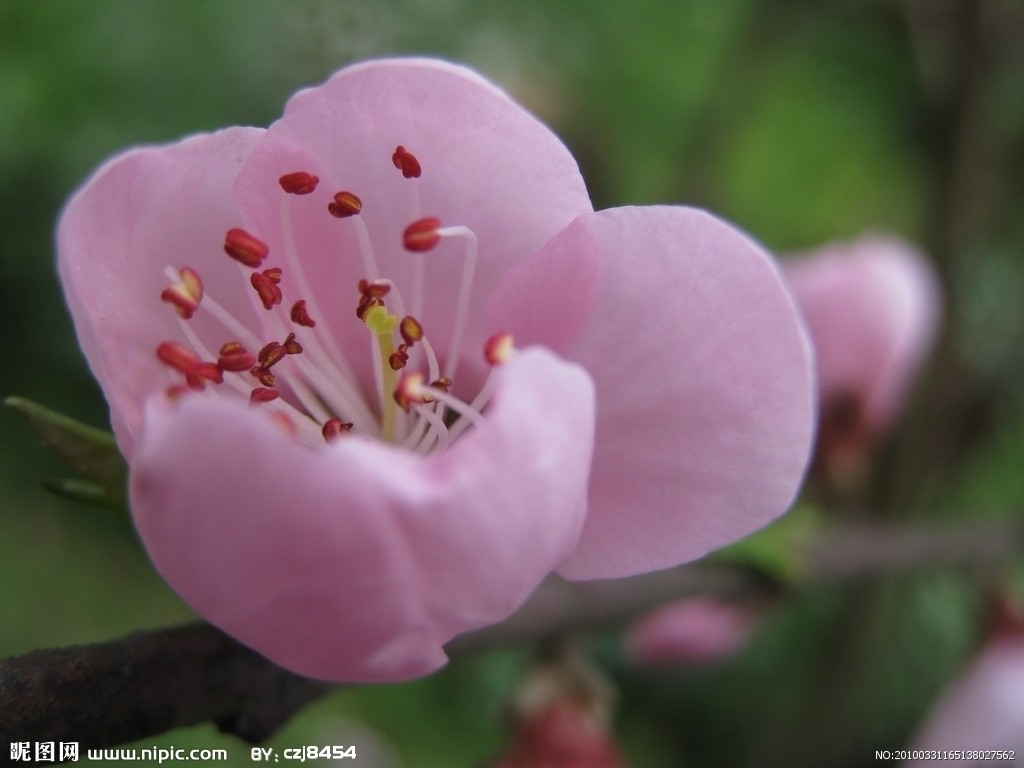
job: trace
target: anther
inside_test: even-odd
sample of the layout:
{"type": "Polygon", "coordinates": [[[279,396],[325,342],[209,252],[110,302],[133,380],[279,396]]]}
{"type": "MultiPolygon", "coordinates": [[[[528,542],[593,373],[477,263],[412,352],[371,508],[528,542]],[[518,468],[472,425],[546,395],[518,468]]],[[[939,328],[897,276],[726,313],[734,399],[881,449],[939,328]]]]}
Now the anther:
{"type": "Polygon", "coordinates": [[[280,284],[283,274],[283,270],[279,267],[273,267],[262,271],[262,274],[269,279],[275,284],[280,284]]]}
{"type": "Polygon", "coordinates": [[[200,363],[200,359],[193,352],[177,342],[164,342],[158,345],[156,352],[158,359],[173,368],[186,375],[195,373],[200,363]]]}
{"type": "Polygon", "coordinates": [[[356,313],[357,318],[365,322],[366,313],[375,307],[383,307],[384,305],[380,299],[371,297],[365,294],[361,297],[357,306],[356,313]]]}
{"type": "Polygon", "coordinates": [[[345,191],[340,191],[334,195],[333,200],[328,206],[328,211],[337,218],[347,218],[361,213],[362,203],[360,198],[351,192],[345,191]]]}
{"type": "Polygon", "coordinates": [[[280,177],[279,182],[283,190],[289,194],[302,195],[309,194],[315,190],[319,182],[319,178],[316,176],[303,171],[286,174],[280,177]]]}
{"type": "Polygon", "coordinates": [[[298,325],[311,328],[315,327],[316,323],[311,317],[308,312],[305,298],[295,302],[290,313],[291,320],[298,325]]]}
{"type": "Polygon", "coordinates": [[[241,228],[232,228],[226,234],[224,249],[227,254],[244,265],[253,268],[259,267],[270,252],[267,245],[241,228]]]}
{"type": "Polygon", "coordinates": [[[420,341],[423,337],[423,329],[421,324],[413,317],[408,315],[402,318],[399,327],[400,333],[406,345],[412,347],[416,341],[420,341]]]}
{"type": "Polygon", "coordinates": [[[391,290],[391,283],[381,280],[369,281],[365,279],[361,279],[358,284],[358,289],[362,295],[372,299],[383,299],[391,290]]]}
{"type": "Polygon", "coordinates": [[[250,394],[250,404],[256,404],[269,402],[277,399],[281,395],[277,390],[264,387],[257,387],[252,390],[250,394]]]}
{"type": "Polygon", "coordinates": [[[203,284],[199,275],[193,268],[183,267],[178,273],[180,281],[164,290],[161,294],[161,299],[171,304],[179,315],[185,319],[191,319],[204,293],[203,284]]]}
{"type": "Polygon", "coordinates": [[[260,365],[256,365],[249,370],[250,374],[254,376],[260,383],[267,387],[272,387],[275,383],[275,377],[268,369],[260,365]]]}
{"type": "Polygon", "coordinates": [[[399,145],[393,154],[392,159],[395,167],[402,171],[403,175],[406,179],[413,178],[419,178],[421,174],[421,167],[419,162],[413,154],[407,151],[404,147],[399,145]]]}
{"type": "Polygon", "coordinates": [[[287,355],[294,355],[299,354],[303,352],[303,348],[295,339],[295,333],[289,333],[282,345],[287,355]]]}
{"type": "Polygon", "coordinates": [[[425,252],[434,248],[441,239],[439,230],[441,223],[437,217],[426,217],[413,222],[406,227],[403,234],[403,244],[406,249],[413,252],[425,252]]]}
{"type": "Polygon", "coordinates": [[[452,378],[444,377],[440,377],[429,385],[430,387],[447,393],[453,384],[452,378]]]}
{"type": "Polygon", "coordinates": [[[400,344],[394,353],[389,356],[389,364],[392,370],[397,371],[405,367],[409,358],[407,344],[400,344]]]}
{"type": "Polygon", "coordinates": [[[283,344],[273,341],[265,345],[259,352],[257,358],[260,365],[265,369],[269,369],[286,356],[287,352],[283,344]]]}
{"type": "Polygon", "coordinates": [[[264,272],[254,272],[250,277],[250,282],[257,293],[265,309],[270,310],[274,306],[281,303],[283,299],[283,294],[277,283],[280,281],[280,270],[276,271],[276,281],[274,276],[275,270],[268,270],[264,272]]]}
{"type": "Polygon", "coordinates": [[[220,369],[224,371],[237,372],[248,370],[255,364],[256,360],[254,356],[238,341],[232,341],[223,345],[220,350],[217,364],[220,369]]]}
{"type": "Polygon", "coordinates": [[[484,356],[488,363],[492,365],[497,365],[505,363],[510,359],[514,351],[514,340],[512,334],[505,332],[500,332],[490,337],[485,343],[484,352],[484,356]]]}
{"type": "Polygon", "coordinates": [[[332,442],[340,438],[352,430],[353,424],[350,422],[345,422],[337,417],[332,417],[323,424],[322,430],[322,434],[326,442],[332,442]]]}
{"type": "Polygon", "coordinates": [[[424,376],[417,372],[412,372],[403,376],[394,392],[394,400],[404,411],[408,412],[413,404],[422,404],[433,401],[424,390],[424,376]]]}

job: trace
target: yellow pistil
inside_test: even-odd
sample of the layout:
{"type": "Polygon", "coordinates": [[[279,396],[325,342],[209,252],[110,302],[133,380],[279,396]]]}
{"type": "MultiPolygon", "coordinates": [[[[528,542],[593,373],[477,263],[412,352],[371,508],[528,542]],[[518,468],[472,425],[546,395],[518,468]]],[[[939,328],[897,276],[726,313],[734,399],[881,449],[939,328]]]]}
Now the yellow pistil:
{"type": "Polygon", "coordinates": [[[398,317],[387,312],[384,306],[381,304],[373,306],[366,311],[363,320],[368,329],[375,334],[379,352],[381,375],[381,439],[387,442],[393,442],[394,436],[397,405],[392,395],[395,390],[397,375],[390,365],[390,358],[395,349],[393,335],[399,321],[398,317]]]}

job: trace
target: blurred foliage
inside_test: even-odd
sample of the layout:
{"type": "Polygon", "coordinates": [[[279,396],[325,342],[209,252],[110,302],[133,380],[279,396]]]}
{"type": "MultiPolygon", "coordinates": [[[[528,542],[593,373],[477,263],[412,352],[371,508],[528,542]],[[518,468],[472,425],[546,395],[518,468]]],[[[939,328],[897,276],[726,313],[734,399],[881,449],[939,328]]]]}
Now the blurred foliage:
{"type": "MultiPolygon", "coordinates": [[[[1024,311],[1024,178],[1008,170],[1024,163],[1024,46],[1014,0],[980,0],[992,10],[991,49],[981,52],[981,68],[965,68],[914,2],[837,0],[562,0],[397,0],[385,4],[339,0],[163,0],[6,0],[0,6],[0,264],[0,319],[9,351],[2,395],[25,395],[93,425],[105,426],[105,407],[79,354],[53,271],[52,230],[63,201],[99,162],[122,148],[233,124],[268,125],[291,93],[356,58],[398,53],[439,55],[466,61],[505,86],[561,134],[580,161],[597,206],[679,201],[714,209],[780,253],[873,229],[891,229],[930,248],[947,282],[950,311],[944,345],[891,454],[901,472],[898,499],[916,518],[1015,515],[1024,510],[1024,311]],[[960,77],[971,76],[969,104],[958,112],[947,96],[960,77]]],[[[722,668],[652,675],[626,666],[610,637],[599,644],[623,691],[618,725],[635,766],[856,766],[874,764],[874,750],[902,744],[929,701],[977,643],[987,580],[983,574],[938,574],[871,586],[813,589],[780,605],[745,652],[722,668]]],[[[103,640],[140,628],[173,624],[191,615],[155,574],[129,528],[108,515],[80,515],[34,482],[63,472],[11,413],[0,413],[0,656],[40,647],[103,640]]],[[[276,747],[376,740],[408,767],[471,765],[498,751],[504,739],[501,712],[528,652],[519,650],[460,662],[426,681],[340,693],[307,710],[272,740],[276,747]]],[[[249,765],[249,747],[205,727],[179,731],[140,745],[227,746],[235,763],[249,765]]],[[[782,571],[777,541],[760,548],[756,541],[746,549],[782,571]]]]}

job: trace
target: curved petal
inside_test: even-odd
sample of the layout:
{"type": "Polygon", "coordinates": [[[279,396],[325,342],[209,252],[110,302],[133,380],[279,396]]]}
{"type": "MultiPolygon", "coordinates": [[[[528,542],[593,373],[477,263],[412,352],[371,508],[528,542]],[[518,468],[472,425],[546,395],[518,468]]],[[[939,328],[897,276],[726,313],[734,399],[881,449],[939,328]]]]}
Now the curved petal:
{"type": "MultiPolygon", "coordinates": [[[[221,250],[226,230],[240,223],[232,191],[235,177],[263,131],[237,127],[212,134],[194,136],[172,146],[134,149],[107,162],[71,199],[62,213],[57,232],[58,269],[80,344],[110,406],[113,426],[122,451],[130,460],[147,395],[167,385],[167,372],[153,355],[160,341],[183,339],[175,312],[159,298],[169,283],[164,268],[190,266],[199,269],[208,292],[244,318],[249,306],[235,267],[221,250]]],[[[201,334],[209,330],[198,314],[193,321],[201,334]]]]}
{"type": "Polygon", "coordinates": [[[619,208],[580,217],[516,272],[536,271],[539,280],[512,274],[495,299],[495,306],[517,305],[504,291],[534,291],[535,314],[520,323],[515,316],[503,317],[516,337],[523,326],[528,340],[543,343],[543,328],[559,328],[565,321],[559,301],[565,286],[546,279],[548,262],[564,259],[600,261],[592,308],[576,340],[568,343],[567,357],[583,364],[595,379],[598,401],[598,422],[589,511],[579,548],[559,572],[572,579],[618,577],[669,566],[697,557],[757,529],[786,510],[798,488],[807,461],[812,430],[813,394],[810,351],[799,317],[771,259],[737,230],[701,211],[676,207],[619,208]]]}
{"type": "Polygon", "coordinates": [[[867,425],[876,434],[884,430],[897,416],[913,380],[935,338],[941,311],[941,292],[935,272],[922,253],[906,242],[883,235],[866,235],[848,243],[834,243],[785,263],[785,274],[806,321],[815,348],[820,395],[824,407],[833,397],[856,396],[867,425]]]}
{"type": "MultiPolygon", "coordinates": [[[[445,239],[429,253],[409,253],[401,245],[405,226],[424,216],[438,217],[444,226],[465,225],[477,235],[479,250],[469,317],[480,317],[487,297],[510,267],[527,257],[580,213],[591,210],[588,194],[573,157],[553,133],[498,89],[468,69],[435,60],[396,59],[369,62],[342,70],[321,86],[299,92],[289,101],[284,116],[272,125],[239,179],[237,194],[253,229],[267,238],[273,252],[286,252],[281,218],[291,217],[296,252],[316,298],[347,356],[365,356],[365,332],[353,317],[359,278],[389,277],[399,285],[409,311],[418,316],[442,359],[449,347],[467,245],[462,238],[445,239]],[[314,173],[322,180],[315,193],[286,201],[277,182],[281,174],[298,170],[314,173]],[[326,212],[333,195],[342,190],[353,192],[363,201],[359,218],[338,220],[326,212]],[[407,180],[391,161],[399,144],[415,155],[423,170],[420,178],[407,180]],[[368,274],[358,234],[360,223],[366,225],[379,274],[368,274]],[[416,262],[424,262],[425,282],[421,303],[414,296],[416,262]]],[[[458,391],[470,392],[486,372],[479,350],[493,330],[471,323],[465,333],[466,365],[455,378],[458,391]]]]}
{"type": "Polygon", "coordinates": [[[470,431],[449,450],[422,459],[397,448],[353,437],[316,452],[286,437],[268,416],[227,399],[192,396],[170,409],[162,399],[151,403],[132,471],[132,507],[139,532],[160,574],[204,617],[273,660],[302,674],[334,680],[381,681],[423,675],[444,663],[442,644],[458,633],[500,620],[514,610],[575,545],[583,519],[593,432],[593,390],[586,373],[543,350],[525,350],[495,374],[499,381],[484,424],[470,431]]]}

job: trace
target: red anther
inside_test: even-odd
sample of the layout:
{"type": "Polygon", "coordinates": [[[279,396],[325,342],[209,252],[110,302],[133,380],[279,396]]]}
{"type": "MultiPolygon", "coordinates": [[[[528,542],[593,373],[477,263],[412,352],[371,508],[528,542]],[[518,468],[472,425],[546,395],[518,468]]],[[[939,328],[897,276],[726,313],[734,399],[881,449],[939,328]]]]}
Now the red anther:
{"type": "Polygon", "coordinates": [[[256,362],[255,358],[240,342],[232,341],[223,345],[220,350],[217,364],[223,371],[238,372],[249,370],[256,362]]]}
{"type": "Polygon", "coordinates": [[[392,158],[395,167],[401,170],[405,178],[418,178],[421,174],[421,167],[419,162],[416,157],[402,146],[398,146],[395,151],[392,158]]]}
{"type": "Polygon", "coordinates": [[[394,400],[404,411],[408,412],[412,404],[422,404],[434,401],[424,390],[423,385],[424,376],[417,372],[411,372],[402,377],[394,393],[394,400]]]}
{"type": "Polygon", "coordinates": [[[392,370],[397,371],[405,367],[408,361],[409,357],[407,350],[407,346],[405,344],[401,344],[389,357],[389,364],[392,370]]]}
{"type": "Polygon", "coordinates": [[[430,387],[447,393],[454,382],[449,377],[441,377],[429,385],[430,387]]]}
{"type": "Polygon", "coordinates": [[[295,333],[289,333],[282,345],[286,354],[293,355],[302,353],[303,349],[301,345],[295,340],[295,333]]]}
{"type": "Polygon", "coordinates": [[[184,267],[179,270],[179,275],[182,286],[189,296],[197,302],[201,300],[204,294],[204,290],[202,281],[197,271],[189,267],[184,267]]]}
{"type": "Polygon", "coordinates": [[[269,370],[271,367],[284,358],[287,353],[283,344],[272,340],[259,351],[257,358],[262,367],[269,370]]]}
{"type": "Polygon", "coordinates": [[[188,375],[197,373],[197,369],[201,362],[196,354],[178,342],[168,342],[160,343],[156,350],[157,357],[166,364],[182,373],[188,375]]]}
{"type": "Polygon", "coordinates": [[[381,299],[387,295],[391,290],[391,285],[389,282],[382,280],[369,281],[365,279],[361,279],[358,284],[358,288],[361,294],[369,298],[381,299]]]}
{"type": "Polygon", "coordinates": [[[441,223],[437,217],[426,217],[413,222],[407,226],[403,234],[403,244],[406,249],[413,252],[424,252],[433,249],[440,240],[439,228],[441,223]]]}
{"type": "Polygon", "coordinates": [[[316,323],[309,315],[306,305],[306,300],[302,299],[295,302],[290,313],[291,320],[298,325],[306,327],[315,327],[316,323]]]}
{"type": "Polygon", "coordinates": [[[205,382],[203,378],[196,373],[190,373],[185,375],[185,377],[188,388],[194,391],[203,391],[205,388],[205,382]]]}
{"type": "Polygon", "coordinates": [[[272,281],[275,285],[281,282],[283,271],[280,267],[275,267],[263,270],[262,274],[272,281]]]}
{"type": "Polygon", "coordinates": [[[208,362],[200,362],[195,370],[195,374],[211,382],[219,384],[223,382],[223,373],[216,363],[208,362]]]}
{"type": "Polygon", "coordinates": [[[400,322],[399,328],[401,336],[407,346],[412,347],[416,341],[420,341],[423,337],[423,327],[414,317],[406,315],[400,322]]]}
{"type": "Polygon", "coordinates": [[[257,387],[252,390],[250,396],[250,404],[266,403],[277,399],[281,395],[277,390],[264,387],[257,387]]]}
{"type": "Polygon", "coordinates": [[[496,365],[508,362],[514,350],[514,340],[512,334],[505,332],[499,332],[488,339],[485,343],[484,352],[484,356],[488,363],[492,365],[496,365]]]}
{"type": "Polygon", "coordinates": [[[257,365],[250,369],[250,374],[254,376],[261,384],[268,387],[272,387],[275,382],[275,377],[267,368],[257,365]]]}
{"type": "Polygon", "coordinates": [[[172,304],[176,312],[185,319],[191,318],[204,294],[203,283],[197,271],[189,267],[183,267],[179,272],[180,281],[164,290],[161,294],[161,299],[172,304]]]}
{"type": "Polygon", "coordinates": [[[188,294],[187,290],[182,285],[174,285],[163,290],[161,294],[161,300],[170,303],[178,315],[184,319],[190,319],[194,314],[198,306],[198,302],[188,294]]]}
{"type": "Polygon", "coordinates": [[[334,195],[333,200],[328,206],[328,211],[334,216],[338,218],[347,218],[361,213],[362,203],[360,198],[351,192],[345,191],[340,191],[334,195]]]}
{"type": "Polygon", "coordinates": [[[322,430],[322,434],[326,442],[332,442],[340,438],[349,432],[354,425],[350,422],[343,422],[339,417],[332,417],[323,424],[322,430]]]}
{"type": "Polygon", "coordinates": [[[228,231],[226,235],[224,250],[230,256],[246,266],[253,268],[259,267],[270,252],[268,246],[241,228],[233,228],[228,231]]]}
{"type": "Polygon", "coordinates": [[[303,171],[299,171],[286,174],[280,177],[279,182],[283,190],[289,194],[304,195],[311,193],[315,190],[319,182],[319,177],[303,171]]]}
{"type": "Polygon", "coordinates": [[[263,273],[255,272],[250,277],[251,284],[256,291],[265,309],[270,310],[274,306],[281,303],[283,299],[283,295],[281,290],[272,278],[263,273]]]}

